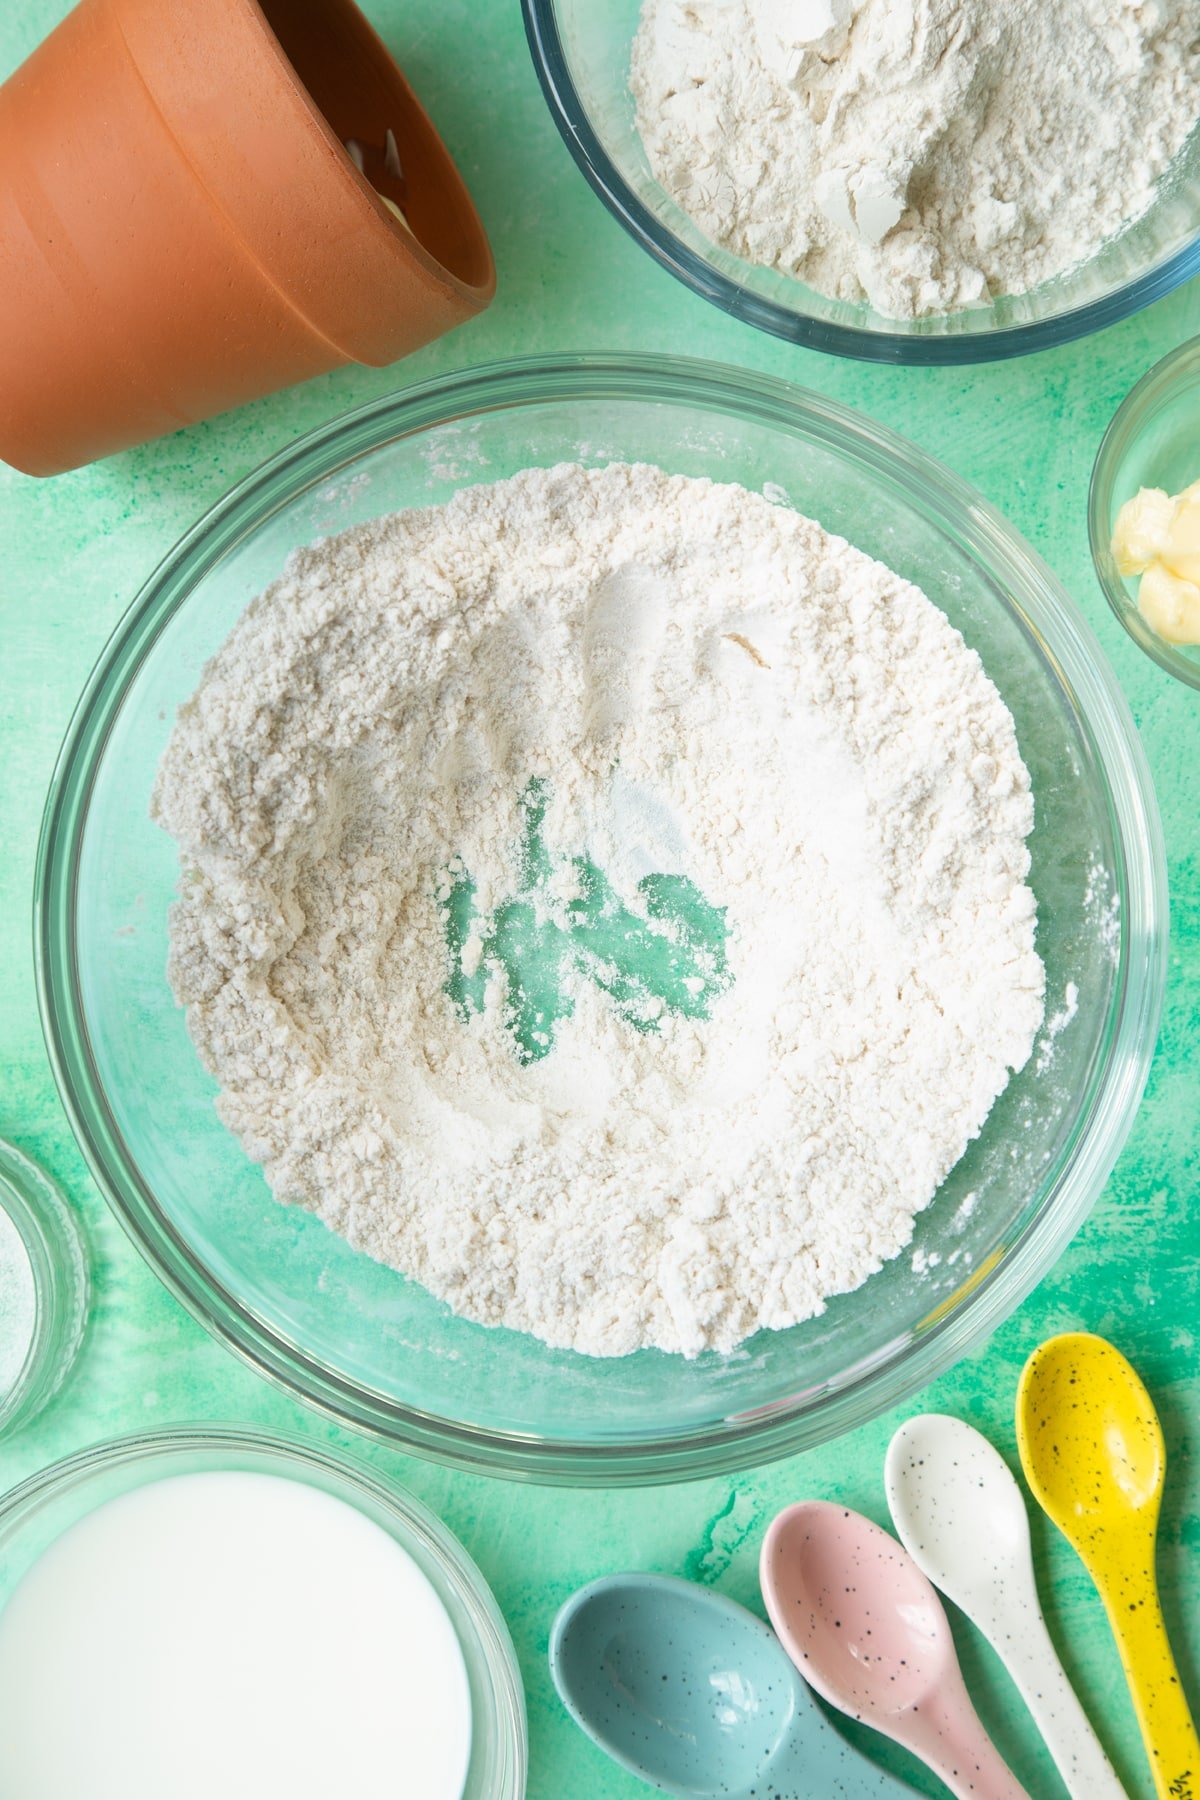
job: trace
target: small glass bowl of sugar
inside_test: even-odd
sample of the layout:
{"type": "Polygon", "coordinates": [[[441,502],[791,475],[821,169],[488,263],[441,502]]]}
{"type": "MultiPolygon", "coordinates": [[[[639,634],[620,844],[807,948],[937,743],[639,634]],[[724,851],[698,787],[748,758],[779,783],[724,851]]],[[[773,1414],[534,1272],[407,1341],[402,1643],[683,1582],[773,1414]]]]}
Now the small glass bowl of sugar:
{"type": "Polygon", "coordinates": [[[87,1309],[88,1275],[82,1240],[73,1214],[45,1174],[11,1145],[0,1143],[0,1436],[31,1419],[58,1391],[75,1357],[82,1338],[87,1309]]]}

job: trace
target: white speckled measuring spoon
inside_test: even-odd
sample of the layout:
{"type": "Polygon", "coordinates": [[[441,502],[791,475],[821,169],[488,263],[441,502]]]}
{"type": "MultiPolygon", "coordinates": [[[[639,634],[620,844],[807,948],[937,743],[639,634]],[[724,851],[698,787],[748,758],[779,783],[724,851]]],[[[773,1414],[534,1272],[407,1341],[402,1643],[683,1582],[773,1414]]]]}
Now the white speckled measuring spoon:
{"type": "Polygon", "coordinates": [[[961,1420],[941,1415],[925,1415],[908,1420],[893,1437],[886,1459],[885,1480],[889,1505],[899,1537],[918,1566],[984,1634],[1014,1679],[1074,1800],[1128,1800],[1059,1661],[1043,1619],[1036,1589],[1027,1512],[1016,1479],[989,1440],[961,1420]]]}

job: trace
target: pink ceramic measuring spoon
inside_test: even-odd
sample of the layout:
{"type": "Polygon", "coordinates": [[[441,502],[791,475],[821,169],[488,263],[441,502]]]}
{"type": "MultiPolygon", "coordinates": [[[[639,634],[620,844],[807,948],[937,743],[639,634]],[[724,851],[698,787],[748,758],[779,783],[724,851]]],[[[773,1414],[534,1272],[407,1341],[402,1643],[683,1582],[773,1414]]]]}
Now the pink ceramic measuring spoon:
{"type": "Polygon", "coordinates": [[[1029,1800],[987,1735],[967,1695],[946,1616],[934,1588],[892,1536],[862,1516],[831,1503],[811,1502],[790,1507],[776,1517],[766,1535],[760,1559],[760,1580],[766,1607],[780,1641],[804,1677],[828,1703],[910,1749],[962,1800],[1029,1800]]]}

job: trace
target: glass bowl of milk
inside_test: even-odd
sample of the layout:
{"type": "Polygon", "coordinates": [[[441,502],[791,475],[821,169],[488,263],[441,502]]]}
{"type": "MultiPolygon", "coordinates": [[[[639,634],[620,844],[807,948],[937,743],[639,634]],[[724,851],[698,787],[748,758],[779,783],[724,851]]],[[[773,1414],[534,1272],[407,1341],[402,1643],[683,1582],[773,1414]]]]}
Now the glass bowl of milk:
{"type": "Polygon", "coordinates": [[[404,1796],[404,1800],[521,1800],[526,1786],[524,1695],[510,1638],[484,1579],[450,1532],[418,1501],[349,1459],[296,1439],[234,1429],[184,1427],[105,1443],[60,1462],[13,1491],[0,1505],[0,1793],[29,1800],[187,1800],[253,1800],[284,1793],[292,1800],[326,1800],[333,1794],[404,1796]]]}

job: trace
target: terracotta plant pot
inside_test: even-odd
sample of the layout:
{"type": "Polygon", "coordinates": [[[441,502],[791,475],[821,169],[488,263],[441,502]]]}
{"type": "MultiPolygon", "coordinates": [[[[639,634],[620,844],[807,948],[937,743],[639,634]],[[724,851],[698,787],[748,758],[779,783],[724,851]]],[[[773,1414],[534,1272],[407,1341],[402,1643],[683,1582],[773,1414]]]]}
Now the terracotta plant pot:
{"type": "Polygon", "coordinates": [[[442,142],[387,50],[349,0],[84,0],[0,90],[0,457],[31,474],[55,473],[141,442],[351,361],[384,366],[457,325],[489,304],[496,283],[491,253],[475,208],[442,142]],[[404,209],[408,229],[376,189],[404,209]]]}

